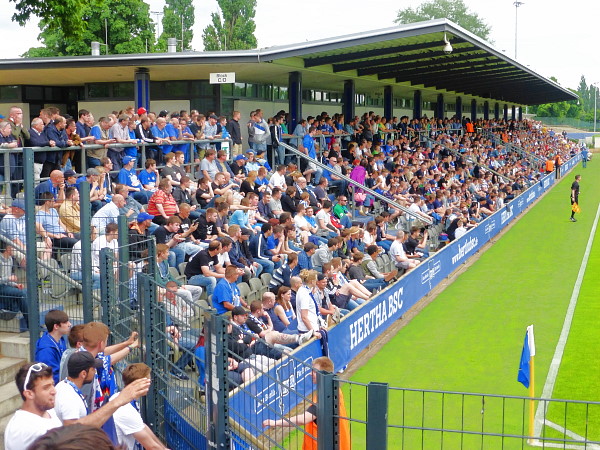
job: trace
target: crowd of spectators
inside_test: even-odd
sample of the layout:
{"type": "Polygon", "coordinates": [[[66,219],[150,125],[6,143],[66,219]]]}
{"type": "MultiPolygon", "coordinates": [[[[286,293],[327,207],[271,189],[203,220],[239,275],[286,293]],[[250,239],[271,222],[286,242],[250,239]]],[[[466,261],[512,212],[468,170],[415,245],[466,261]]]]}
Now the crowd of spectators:
{"type": "MultiPolygon", "coordinates": [[[[205,291],[209,303],[218,313],[231,315],[229,334],[231,379],[239,383],[288,349],[315,337],[325,341],[327,325],[338,320],[437,250],[438,234],[451,243],[535,183],[545,170],[516,146],[543,160],[559,155],[564,162],[579,150],[564,137],[532,121],[384,118],[369,112],[346,121],[342,114],[307,117],[290,130],[284,111],[267,120],[260,109],[252,112],[246,124],[240,123],[241,115],[236,110],[230,120],[211,113],[161,111],[158,115],[133,107],[95,120],[87,110],[80,110],[78,119],[63,117],[56,108],[45,108],[26,131],[14,106],[0,126],[0,146],[11,148],[35,145],[69,149],[36,153],[36,173],[44,179],[36,188],[37,251],[40,258],[56,258],[71,253],[69,270],[74,279],[81,279],[80,200],[81,181],[90,182],[93,288],[99,288],[100,272],[99,252],[105,247],[117,251],[121,238],[116,223],[119,215],[127,216],[132,293],[137,274],[148,270],[144,243],[153,235],[157,243],[157,281],[179,346],[185,350],[171,374],[182,380],[195,352],[200,370],[200,387],[204,387],[202,332],[190,325],[195,306],[205,291]],[[268,273],[268,292],[259,301],[247,302],[237,285],[268,273]],[[75,171],[79,160],[70,145],[77,144],[86,155],[88,169],[81,175],[75,171]],[[290,156],[283,145],[286,141],[306,155],[304,159],[290,156]],[[363,190],[364,185],[404,208],[397,208],[363,190]],[[219,138],[230,139],[230,150],[220,148],[219,138]],[[386,254],[391,262],[385,271],[379,263],[386,254]],[[146,142],[145,156],[134,143],[146,142]],[[248,143],[242,136],[241,127],[247,127],[248,143]],[[256,338],[263,338],[267,345],[254,345],[256,338]]],[[[0,225],[0,233],[21,250],[26,244],[24,206],[17,192],[0,225]]],[[[13,273],[3,265],[4,279],[12,280],[13,273]]],[[[13,303],[4,307],[19,308],[13,303]]]]}

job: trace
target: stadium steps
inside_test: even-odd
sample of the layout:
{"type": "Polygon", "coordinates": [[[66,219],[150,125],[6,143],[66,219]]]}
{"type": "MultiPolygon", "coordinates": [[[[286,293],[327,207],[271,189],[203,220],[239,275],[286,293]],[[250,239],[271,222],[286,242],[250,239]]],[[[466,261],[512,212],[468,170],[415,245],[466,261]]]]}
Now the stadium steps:
{"type": "Polygon", "coordinates": [[[3,448],[4,438],[4,431],[8,422],[16,410],[21,406],[22,402],[20,395],[15,384],[15,376],[20,367],[29,359],[29,339],[23,335],[12,333],[0,332],[0,435],[0,448],[3,448]]]}

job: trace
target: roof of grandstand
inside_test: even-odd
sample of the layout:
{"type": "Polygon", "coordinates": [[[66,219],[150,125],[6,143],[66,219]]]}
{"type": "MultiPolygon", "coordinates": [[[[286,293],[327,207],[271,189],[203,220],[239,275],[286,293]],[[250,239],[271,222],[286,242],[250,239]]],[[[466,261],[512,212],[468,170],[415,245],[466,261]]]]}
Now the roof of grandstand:
{"type": "Polygon", "coordinates": [[[302,72],[304,88],[340,89],[345,80],[354,79],[357,91],[366,92],[379,90],[384,86],[393,86],[395,94],[406,93],[415,89],[422,89],[424,100],[429,97],[433,100],[438,93],[461,94],[492,100],[527,105],[577,99],[576,95],[495,49],[491,45],[447,19],[439,19],[304,43],[260,49],[237,51],[85,56],[0,60],[0,69],[6,84],[47,84],[50,79],[55,84],[65,85],[118,80],[132,80],[136,68],[143,66],[151,70],[153,80],[198,79],[209,78],[209,72],[236,72],[238,79],[250,82],[287,83],[290,70],[302,72]],[[442,49],[446,37],[454,50],[447,55],[442,49]]]}

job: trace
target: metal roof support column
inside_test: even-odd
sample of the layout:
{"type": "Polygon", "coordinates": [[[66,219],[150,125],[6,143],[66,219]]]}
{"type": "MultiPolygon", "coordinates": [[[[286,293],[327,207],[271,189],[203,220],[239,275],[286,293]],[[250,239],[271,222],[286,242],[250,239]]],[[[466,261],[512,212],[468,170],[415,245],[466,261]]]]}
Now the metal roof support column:
{"type": "Polygon", "coordinates": [[[523,106],[521,106],[519,107],[518,116],[518,120],[521,121],[523,120],[523,106]]]}
{"type": "Polygon", "coordinates": [[[343,111],[345,118],[345,123],[348,123],[355,115],[355,103],[356,97],[355,84],[354,80],[344,80],[343,103],[343,111]]]}
{"type": "Polygon", "coordinates": [[[393,115],[393,86],[384,86],[384,116],[388,121],[392,119],[393,115]]]}
{"type": "Polygon", "coordinates": [[[436,114],[437,118],[442,119],[445,117],[445,107],[444,98],[443,94],[439,93],[437,97],[436,110],[436,114]]]}
{"type": "Polygon", "coordinates": [[[504,104],[503,110],[504,120],[508,120],[508,105],[506,104],[504,104]]]}
{"type": "Polygon", "coordinates": [[[477,101],[474,99],[472,99],[471,104],[471,121],[473,122],[477,120],[477,101]]]}
{"type": "Polygon", "coordinates": [[[516,119],[516,106],[514,105],[512,105],[511,110],[511,119],[514,120],[516,119]]]}
{"type": "Polygon", "coordinates": [[[462,99],[459,95],[457,98],[456,96],[456,116],[458,120],[462,120],[462,99]]]}
{"type": "Polygon", "coordinates": [[[290,130],[293,130],[302,117],[302,76],[301,72],[290,72],[288,80],[289,104],[289,110],[291,118],[291,125],[290,130]]]}
{"type": "Polygon", "coordinates": [[[135,106],[136,110],[142,107],[149,111],[150,109],[150,74],[148,68],[137,68],[134,75],[134,80],[135,106]]]}
{"type": "Polygon", "coordinates": [[[494,108],[494,117],[497,121],[500,117],[500,106],[498,102],[496,102],[494,108]]]}
{"type": "Polygon", "coordinates": [[[486,101],[484,103],[484,120],[489,120],[489,103],[490,102],[486,101]]]}
{"type": "Polygon", "coordinates": [[[413,118],[421,118],[422,114],[422,97],[421,92],[420,90],[416,90],[415,92],[414,90],[414,95],[413,118]]]}

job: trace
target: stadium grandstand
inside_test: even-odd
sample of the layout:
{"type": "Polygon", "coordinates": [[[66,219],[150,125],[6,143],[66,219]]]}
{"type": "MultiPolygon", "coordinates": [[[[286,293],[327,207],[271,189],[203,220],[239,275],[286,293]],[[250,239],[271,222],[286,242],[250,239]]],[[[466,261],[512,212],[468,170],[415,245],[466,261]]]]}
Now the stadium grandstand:
{"type": "MultiPolygon", "coordinates": [[[[572,99],[573,94],[500,53],[481,40],[445,19],[291,46],[245,51],[1,60],[0,133],[3,197],[0,240],[3,274],[0,325],[5,332],[28,333],[32,363],[16,375],[21,394],[49,373],[39,362],[51,367],[56,384],[78,383],[92,368],[73,353],[82,348],[103,362],[83,399],[90,418],[66,416],[62,419],[100,426],[113,412],[116,440],[136,439],[148,448],[195,448],[230,443],[238,448],[296,447],[295,432],[325,448],[345,448],[342,404],[315,397],[311,374],[337,398],[334,374],[344,370],[375,338],[580,161],[582,150],[565,135],[523,117],[524,105],[572,99]],[[121,407],[134,406],[141,415],[134,431],[105,401],[111,396],[121,407]],[[235,82],[211,85],[210,74],[235,72],[235,82]],[[281,425],[293,429],[290,436],[274,432],[281,425]],[[318,417],[319,428],[300,428],[318,417]],[[151,371],[152,386],[140,385],[151,371]]],[[[22,432],[14,419],[5,434],[8,443],[22,432]]],[[[26,406],[34,396],[23,396],[26,406]]]]}

